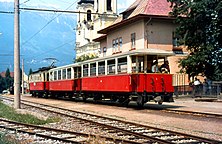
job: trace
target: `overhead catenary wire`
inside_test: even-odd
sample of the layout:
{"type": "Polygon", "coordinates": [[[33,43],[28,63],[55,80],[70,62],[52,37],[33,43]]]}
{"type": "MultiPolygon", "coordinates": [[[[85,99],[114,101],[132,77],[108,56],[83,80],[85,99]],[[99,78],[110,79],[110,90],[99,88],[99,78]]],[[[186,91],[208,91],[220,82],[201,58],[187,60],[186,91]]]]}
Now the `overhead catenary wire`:
{"type": "Polygon", "coordinates": [[[2,11],[0,11],[1,14],[14,14],[14,12],[2,11]]]}
{"type": "Polygon", "coordinates": [[[26,59],[30,59],[30,58],[34,59],[45,54],[47,54],[53,51],[63,47],[64,46],[75,41],[76,40],[73,40],[69,41],[55,48],[50,49],[40,54],[37,55],[39,56],[32,57],[34,56],[26,57],[26,59]]]}
{"type": "MultiPolygon", "coordinates": [[[[46,12],[61,13],[74,13],[89,14],[86,12],[80,11],[76,11],[64,10],[60,10],[50,9],[46,9],[32,8],[28,8],[22,7],[24,8],[20,8],[21,10],[32,11],[37,11],[46,12]]],[[[95,12],[91,12],[91,14],[98,15],[103,15],[107,16],[112,15],[112,16],[115,14],[104,13],[100,14],[102,13],[95,12]]],[[[117,14],[116,15],[117,17],[117,14]]]]}
{"type": "MultiPolygon", "coordinates": [[[[46,27],[53,21],[58,17],[63,14],[61,12],[60,14],[56,16],[49,21],[38,31],[34,34],[27,40],[23,43],[22,42],[22,46],[26,44],[27,43],[32,39],[38,34],[46,27]]],[[[70,6],[66,8],[66,10],[73,6],[78,0],[76,1],[70,5],[70,6]]],[[[21,10],[25,8],[20,8],[20,10],[21,10]]],[[[30,9],[32,9],[31,7],[30,9]]]]}

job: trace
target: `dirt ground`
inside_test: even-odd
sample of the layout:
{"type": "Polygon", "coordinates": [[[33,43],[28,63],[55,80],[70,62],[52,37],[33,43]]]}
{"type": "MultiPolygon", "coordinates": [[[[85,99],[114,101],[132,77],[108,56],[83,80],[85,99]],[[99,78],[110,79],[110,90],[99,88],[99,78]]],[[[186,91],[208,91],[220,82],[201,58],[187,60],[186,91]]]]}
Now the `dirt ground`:
{"type": "Polygon", "coordinates": [[[129,107],[123,107],[107,105],[102,104],[98,104],[79,102],[47,99],[39,98],[34,98],[30,96],[22,96],[22,99],[27,100],[48,104],[65,108],[73,110],[83,111],[85,112],[92,113],[100,115],[104,115],[118,119],[122,119],[133,122],[138,122],[150,126],[172,130],[179,132],[184,132],[186,133],[217,140],[222,141],[222,119],[220,118],[217,119],[211,118],[196,117],[189,115],[171,114],[162,112],[155,109],[166,109],[164,108],[172,109],[189,110],[203,112],[215,113],[222,114],[222,102],[197,102],[191,98],[175,99],[175,103],[163,103],[163,105],[159,105],[153,102],[150,102],[145,105],[143,109],[138,109],[135,103],[130,103],[129,107]]]}

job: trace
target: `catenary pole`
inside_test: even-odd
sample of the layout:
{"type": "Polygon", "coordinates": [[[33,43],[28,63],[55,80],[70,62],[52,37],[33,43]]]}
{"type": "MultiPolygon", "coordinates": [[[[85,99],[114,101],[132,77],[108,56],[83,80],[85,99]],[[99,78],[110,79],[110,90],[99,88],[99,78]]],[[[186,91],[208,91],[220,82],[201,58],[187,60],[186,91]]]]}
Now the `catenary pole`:
{"type": "Polygon", "coordinates": [[[24,96],[24,59],[22,59],[22,96],[24,96]]]}
{"type": "Polygon", "coordinates": [[[15,109],[19,109],[21,108],[20,103],[20,40],[19,21],[19,0],[14,0],[14,97],[15,95],[14,103],[14,107],[15,109]]]}

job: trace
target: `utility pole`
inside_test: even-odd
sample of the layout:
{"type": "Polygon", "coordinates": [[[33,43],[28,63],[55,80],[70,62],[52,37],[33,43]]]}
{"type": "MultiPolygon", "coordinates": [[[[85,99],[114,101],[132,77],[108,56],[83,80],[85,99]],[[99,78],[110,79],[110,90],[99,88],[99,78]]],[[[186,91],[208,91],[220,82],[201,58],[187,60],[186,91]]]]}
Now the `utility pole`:
{"type": "Polygon", "coordinates": [[[24,96],[24,59],[22,59],[22,96],[24,96]]]}
{"type": "Polygon", "coordinates": [[[14,107],[15,109],[19,109],[21,108],[20,103],[20,39],[19,22],[19,0],[14,0],[14,94],[15,98],[14,99],[14,107]]]}

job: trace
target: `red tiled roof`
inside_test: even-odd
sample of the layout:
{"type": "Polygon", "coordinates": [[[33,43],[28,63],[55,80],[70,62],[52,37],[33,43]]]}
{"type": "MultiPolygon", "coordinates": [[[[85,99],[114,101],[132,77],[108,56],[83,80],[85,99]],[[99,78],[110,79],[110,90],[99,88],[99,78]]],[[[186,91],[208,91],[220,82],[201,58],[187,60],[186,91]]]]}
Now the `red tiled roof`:
{"type": "Polygon", "coordinates": [[[153,17],[170,18],[169,12],[171,12],[171,3],[166,0],[136,0],[132,5],[123,12],[121,13],[122,15],[118,17],[112,25],[106,28],[99,31],[99,33],[104,33],[104,34],[111,29],[115,28],[115,26],[119,26],[118,27],[122,24],[125,24],[134,21],[139,18],[144,17],[153,17]],[[128,17],[124,19],[123,20],[123,15],[127,14],[128,13],[129,13],[128,17]],[[133,19],[135,20],[132,20],[133,19]]]}
{"type": "Polygon", "coordinates": [[[167,2],[167,0],[136,0],[130,7],[123,12],[124,13],[128,11],[133,10],[133,11],[128,18],[135,16],[139,14],[148,15],[169,16],[169,12],[171,11],[170,5],[171,7],[171,3],[167,2]]]}

